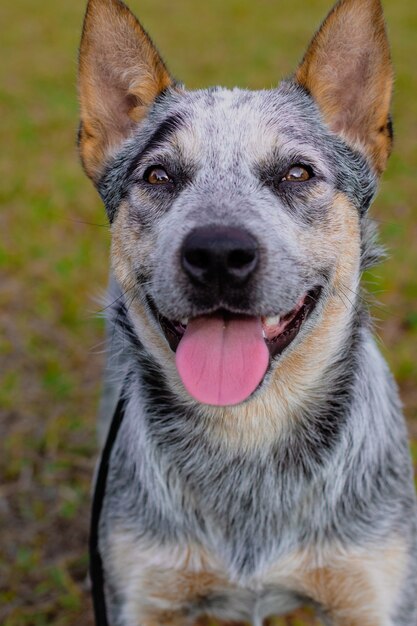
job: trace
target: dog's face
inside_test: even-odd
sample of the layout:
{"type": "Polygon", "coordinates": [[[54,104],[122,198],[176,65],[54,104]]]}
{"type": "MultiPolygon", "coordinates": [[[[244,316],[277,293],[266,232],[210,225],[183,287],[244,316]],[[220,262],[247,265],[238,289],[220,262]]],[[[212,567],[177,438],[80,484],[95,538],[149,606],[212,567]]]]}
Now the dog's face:
{"type": "Polygon", "coordinates": [[[389,116],[392,76],[380,1],[345,0],[336,7],[317,34],[294,78],[269,91],[255,92],[219,89],[190,92],[173,83],[149,39],[124,5],[115,0],[89,0],[81,50],[80,89],[82,116],[80,144],[84,167],[97,186],[106,205],[113,229],[112,265],[134,315],[136,328],[146,346],[167,370],[175,359],[182,384],[195,399],[209,405],[237,405],[261,387],[267,371],[274,373],[288,355],[306,350],[306,341],[320,334],[322,343],[332,343],[346,325],[359,278],[364,216],[375,192],[377,177],[385,166],[391,143],[389,116]]]}

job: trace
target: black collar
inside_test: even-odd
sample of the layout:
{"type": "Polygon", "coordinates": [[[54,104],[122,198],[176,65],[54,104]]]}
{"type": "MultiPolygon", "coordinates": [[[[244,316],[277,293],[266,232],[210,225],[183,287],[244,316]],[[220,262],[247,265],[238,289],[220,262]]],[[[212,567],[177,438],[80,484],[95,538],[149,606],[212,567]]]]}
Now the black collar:
{"type": "Polygon", "coordinates": [[[89,568],[92,587],[92,593],[96,626],[109,626],[107,616],[104,585],[104,576],[102,560],[99,550],[99,525],[108,474],[110,457],[119,429],[124,417],[126,401],[123,390],[115,410],[101,457],[95,484],[91,517],[89,545],[90,564],[89,568]]]}

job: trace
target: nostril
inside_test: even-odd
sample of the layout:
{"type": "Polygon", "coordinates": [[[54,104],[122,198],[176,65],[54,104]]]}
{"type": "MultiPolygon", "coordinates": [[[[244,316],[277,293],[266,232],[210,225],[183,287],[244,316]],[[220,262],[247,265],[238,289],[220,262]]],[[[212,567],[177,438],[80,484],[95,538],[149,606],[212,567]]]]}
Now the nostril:
{"type": "Polygon", "coordinates": [[[256,258],[256,250],[249,250],[237,249],[229,253],[227,260],[227,267],[232,270],[239,270],[244,269],[250,266],[255,262],[256,258]]]}
{"type": "Polygon", "coordinates": [[[190,249],[185,252],[184,257],[185,262],[190,266],[195,268],[205,270],[210,264],[211,260],[209,251],[202,249],[190,249]]]}

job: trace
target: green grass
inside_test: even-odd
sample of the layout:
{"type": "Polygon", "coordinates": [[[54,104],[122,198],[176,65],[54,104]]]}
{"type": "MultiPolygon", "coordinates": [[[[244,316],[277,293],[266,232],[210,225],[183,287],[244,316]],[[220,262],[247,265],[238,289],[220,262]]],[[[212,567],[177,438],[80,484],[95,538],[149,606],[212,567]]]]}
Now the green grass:
{"type": "MultiPolygon", "coordinates": [[[[0,203],[0,358],[0,434],[2,438],[0,504],[0,622],[5,626],[88,626],[91,622],[90,601],[85,588],[86,558],[91,476],[96,450],[94,421],[100,381],[102,322],[93,314],[106,283],[109,235],[100,201],[80,169],[75,146],[77,123],[76,74],[77,49],[85,0],[66,2],[16,0],[0,4],[1,41],[0,92],[0,203]]],[[[192,88],[219,83],[253,88],[270,87],[293,70],[315,28],[329,7],[331,0],[316,0],[306,3],[289,0],[213,0],[204,4],[189,0],[131,0],[175,74],[192,88]]],[[[394,112],[397,145],[372,214],[380,221],[382,239],[392,252],[392,258],[367,275],[367,282],[381,304],[375,310],[383,348],[399,382],[412,433],[417,434],[417,176],[415,97],[417,93],[416,49],[417,13],[409,0],[385,2],[397,75],[394,112]]],[[[301,616],[275,622],[278,626],[312,624],[311,618],[301,616]]],[[[417,461],[417,442],[411,446],[417,461]]]]}

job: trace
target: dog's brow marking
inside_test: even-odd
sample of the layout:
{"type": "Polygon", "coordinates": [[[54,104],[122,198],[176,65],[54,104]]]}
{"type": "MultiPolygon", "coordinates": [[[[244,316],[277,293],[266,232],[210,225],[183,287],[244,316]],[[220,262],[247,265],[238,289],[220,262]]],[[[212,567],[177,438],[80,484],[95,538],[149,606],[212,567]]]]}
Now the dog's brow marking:
{"type": "Polygon", "coordinates": [[[138,162],[146,156],[150,152],[156,148],[162,146],[164,142],[168,141],[172,135],[184,125],[185,119],[180,113],[176,113],[163,121],[155,131],[149,140],[146,144],[133,159],[128,171],[128,177],[130,176],[137,166],[138,162]]]}

